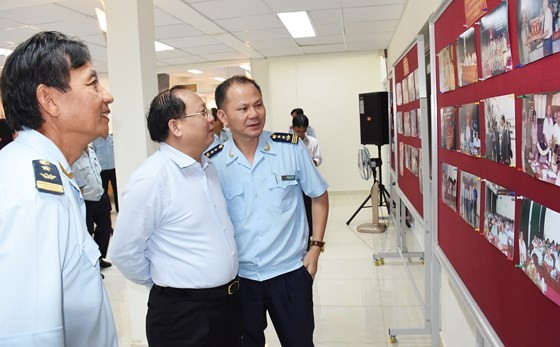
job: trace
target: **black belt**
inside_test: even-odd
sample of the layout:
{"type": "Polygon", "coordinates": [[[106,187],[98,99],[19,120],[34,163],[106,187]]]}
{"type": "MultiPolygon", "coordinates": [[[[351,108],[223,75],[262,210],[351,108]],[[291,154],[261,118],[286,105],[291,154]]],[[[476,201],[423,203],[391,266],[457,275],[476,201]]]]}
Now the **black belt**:
{"type": "Polygon", "coordinates": [[[166,287],[162,287],[156,284],[155,283],[152,288],[162,293],[173,294],[191,298],[200,299],[216,298],[219,297],[232,295],[239,291],[240,286],[240,282],[238,276],[230,282],[224,285],[218,287],[212,288],[202,288],[198,289],[182,288],[166,287]]]}

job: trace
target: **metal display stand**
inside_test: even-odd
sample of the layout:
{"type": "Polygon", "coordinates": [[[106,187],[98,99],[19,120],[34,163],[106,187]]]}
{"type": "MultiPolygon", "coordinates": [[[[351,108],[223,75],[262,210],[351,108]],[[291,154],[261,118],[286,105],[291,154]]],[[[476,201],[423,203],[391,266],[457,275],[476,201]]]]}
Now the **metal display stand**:
{"type": "MultiPolygon", "coordinates": [[[[378,253],[373,255],[375,265],[384,265],[384,258],[400,258],[410,281],[414,287],[417,298],[423,310],[424,325],[416,328],[389,328],[388,332],[391,342],[397,342],[397,335],[421,335],[426,334],[431,335],[432,346],[439,346],[439,324],[435,328],[432,323],[434,317],[439,322],[438,318],[439,310],[432,310],[432,303],[434,299],[432,291],[434,280],[432,272],[432,192],[430,178],[430,150],[428,119],[428,105],[426,85],[425,53],[424,36],[419,34],[416,39],[396,62],[400,62],[407,53],[416,45],[418,54],[418,70],[420,86],[420,124],[422,136],[421,141],[422,148],[421,167],[423,174],[421,184],[423,188],[423,217],[418,213],[398,184],[398,174],[399,156],[398,145],[395,149],[394,159],[397,169],[393,177],[397,194],[393,194],[394,202],[396,206],[396,215],[394,216],[397,235],[396,244],[396,253],[378,253]],[[423,252],[409,252],[406,244],[407,227],[404,223],[404,206],[408,209],[419,225],[423,233],[423,252]],[[412,258],[418,258],[425,265],[424,280],[424,301],[414,281],[406,260],[412,258]]],[[[396,124],[397,110],[396,102],[393,106],[393,124],[396,124]]],[[[393,65],[393,91],[396,90],[395,68],[393,65]]],[[[396,126],[392,135],[396,137],[396,126]]]]}

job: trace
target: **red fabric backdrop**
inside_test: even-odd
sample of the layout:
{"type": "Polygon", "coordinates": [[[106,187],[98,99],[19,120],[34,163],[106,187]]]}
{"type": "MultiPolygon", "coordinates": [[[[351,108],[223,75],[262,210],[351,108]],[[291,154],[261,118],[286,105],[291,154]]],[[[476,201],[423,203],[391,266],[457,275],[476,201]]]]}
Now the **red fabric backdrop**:
{"type": "MultiPolygon", "coordinates": [[[[482,158],[475,158],[468,155],[439,148],[438,191],[438,222],[439,244],[474,298],[506,346],[560,346],[560,335],[557,331],[560,320],[560,307],[547,298],[522,270],[514,266],[520,261],[516,235],[513,263],[463,220],[458,212],[451,210],[441,199],[441,161],[459,167],[459,172],[466,171],[515,191],[518,196],[523,196],[560,212],[560,187],[533,178],[521,171],[522,166],[521,149],[522,138],[521,99],[516,99],[515,109],[516,139],[516,167],[511,167],[482,158]]],[[[486,98],[514,93],[518,95],[560,90],[560,53],[542,59],[520,67],[517,38],[516,1],[508,1],[509,34],[514,70],[446,93],[437,93],[438,130],[441,126],[440,109],[446,106],[457,106],[482,100],[486,98]]],[[[435,44],[433,48],[436,53],[449,44],[455,45],[457,37],[465,31],[464,0],[457,0],[452,2],[435,24],[435,44]]],[[[482,76],[481,65],[479,26],[475,23],[479,76],[482,76]]],[[[480,104],[480,134],[485,134],[484,107],[480,104]]],[[[488,11],[492,10],[500,4],[501,0],[488,0],[488,11]]],[[[516,233],[520,217],[520,201],[516,201],[516,233]]],[[[484,211],[484,188],[481,197],[481,211],[484,211]]],[[[436,138],[440,142],[439,129],[436,138]]],[[[483,141],[482,153],[486,153],[483,141]]]]}

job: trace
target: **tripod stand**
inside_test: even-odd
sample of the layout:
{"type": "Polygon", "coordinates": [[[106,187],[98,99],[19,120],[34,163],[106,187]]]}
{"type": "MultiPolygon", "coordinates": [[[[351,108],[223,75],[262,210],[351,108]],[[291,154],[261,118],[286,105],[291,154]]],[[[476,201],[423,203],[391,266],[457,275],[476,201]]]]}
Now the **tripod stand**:
{"type": "MultiPolygon", "coordinates": [[[[382,163],[381,156],[381,145],[376,145],[378,154],[377,153],[378,158],[370,158],[369,163],[370,167],[372,171],[373,180],[373,184],[378,183],[379,189],[379,206],[386,206],[389,215],[390,213],[390,204],[389,202],[390,196],[388,192],[382,182],[382,174],[381,167],[382,163]],[[379,168],[379,181],[377,178],[377,172],[376,168],[379,168]]],[[[375,208],[372,206],[365,206],[367,202],[371,199],[371,194],[368,195],[363,202],[353,214],[346,223],[348,226],[362,208],[369,207],[375,208]]],[[[377,208],[377,206],[374,207],[377,208]]]]}

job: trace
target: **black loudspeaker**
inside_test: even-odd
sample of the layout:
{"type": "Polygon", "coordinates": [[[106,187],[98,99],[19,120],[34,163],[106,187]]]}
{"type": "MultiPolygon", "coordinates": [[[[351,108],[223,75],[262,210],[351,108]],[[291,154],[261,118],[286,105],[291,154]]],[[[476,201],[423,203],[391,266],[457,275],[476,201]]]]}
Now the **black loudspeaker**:
{"type": "Polygon", "coordinates": [[[360,128],[361,144],[365,144],[382,145],[389,144],[389,125],[388,92],[376,92],[374,93],[369,93],[359,94],[360,122],[360,128]]]}

